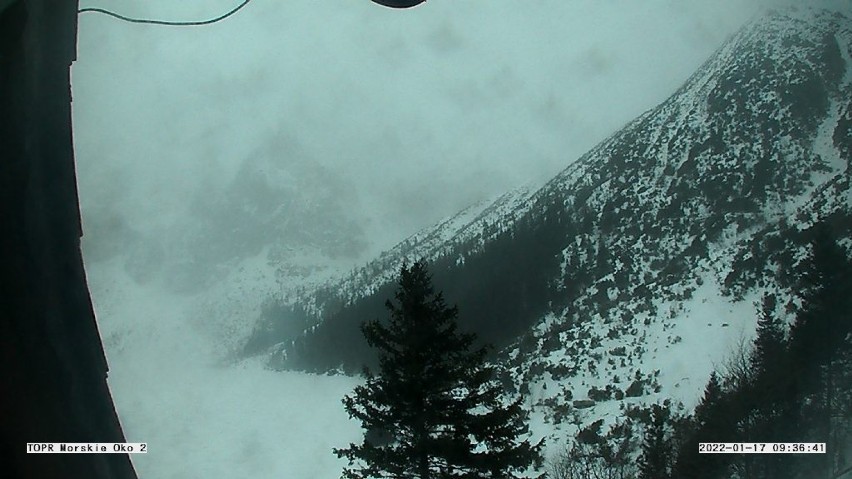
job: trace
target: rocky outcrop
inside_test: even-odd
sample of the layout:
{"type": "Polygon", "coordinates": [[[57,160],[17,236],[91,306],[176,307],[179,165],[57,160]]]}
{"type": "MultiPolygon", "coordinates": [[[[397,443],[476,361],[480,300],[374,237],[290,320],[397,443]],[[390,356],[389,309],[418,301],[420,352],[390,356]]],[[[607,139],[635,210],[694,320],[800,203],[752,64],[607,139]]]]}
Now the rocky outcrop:
{"type": "Polygon", "coordinates": [[[136,478],[127,454],[26,454],[27,442],[124,442],[124,438],[106,382],[108,369],[91,304],[80,248],[81,231],[72,140],[69,68],[76,52],[77,1],[20,0],[0,2],[0,226],[0,353],[0,415],[3,425],[0,431],[0,462],[5,478],[136,478]]]}

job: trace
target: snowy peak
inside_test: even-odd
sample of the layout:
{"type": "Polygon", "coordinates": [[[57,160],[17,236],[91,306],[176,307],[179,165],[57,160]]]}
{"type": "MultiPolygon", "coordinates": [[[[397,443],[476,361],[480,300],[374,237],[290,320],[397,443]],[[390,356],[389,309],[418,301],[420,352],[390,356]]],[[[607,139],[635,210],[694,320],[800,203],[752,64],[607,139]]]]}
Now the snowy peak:
{"type": "Polygon", "coordinates": [[[711,206],[745,208],[779,199],[784,201],[801,191],[808,179],[798,179],[790,169],[797,168],[801,174],[812,172],[818,162],[835,163],[844,138],[834,135],[828,145],[817,145],[818,135],[832,133],[840,110],[848,110],[850,37],[849,20],[837,14],[815,14],[808,24],[797,17],[778,15],[755,22],[724,45],[675,95],[598,146],[555,179],[546,189],[571,190],[567,199],[572,203],[582,203],[589,186],[610,190],[625,186],[624,179],[641,180],[639,187],[650,192],[663,186],[673,191],[686,182],[701,181],[700,192],[711,206]],[[818,146],[824,151],[811,152],[818,146]],[[782,198],[768,198],[774,194],[782,198]]]}
{"type": "Polygon", "coordinates": [[[273,365],[312,370],[357,370],[372,357],[357,329],[362,320],[385,316],[383,302],[393,294],[394,272],[404,260],[428,258],[436,287],[460,307],[460,324],[503,350],[498,357],[505,368],[504,382],[527,394],[547,421],[580,423],[589,417],[600,417],[636,402],[671,396],[692,405],[712,369],[737,341],[747,340],[754,331],[756,298],[764,291],[774,291],[793,308],[797,292],[787,276],[806,246],[806,229],[818,221],[828,222],[842,239],[852,235],[849,179],[852,83],[852,26],[848,17],[835,13],[788,12],[757,20],[728,41],[671,98],[612,135],[536,192],[517,192],[494,203],[459,215],[407,240],[346,280],[297,299],[297,307],[265,318],[265,325],[303,320],[308,329],[302,335],[274,337],[273,365]]]}

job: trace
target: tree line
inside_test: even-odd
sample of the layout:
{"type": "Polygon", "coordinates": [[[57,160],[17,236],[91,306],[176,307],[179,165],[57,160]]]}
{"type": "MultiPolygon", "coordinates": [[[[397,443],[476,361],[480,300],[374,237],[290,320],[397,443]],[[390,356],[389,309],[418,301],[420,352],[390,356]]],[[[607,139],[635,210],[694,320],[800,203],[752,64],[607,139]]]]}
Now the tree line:
{"type": "Polygon", "coordinates": [[[556,479],[693,479],[838,479],[852,477],[852,264],[847,253],[834,239],[829,226],[820,222],[810,230],[810,252],[799,275],[800,304],[796,308],[794,321],[789,326],[779,318],[782,306],[775,295],[767,294],[762,298],[755,340],[735,353],[721,370],[711,374],[702,398],[692,414],[679,414],[666,404],[652,405],[638,421],[627,420],[617,426],[605,437],[588,427],[580,431],[571,447],[551,465],[551,478],[556,479]],[[721,442],[827,443],[825,454],[698,454],[699,443],[721,442]],[[630,427],[638,424],[644,432],[641,437],[630,427]]]}
{"type": "Polygon", "coordinates": [[[342,401],[350,417],[360,420],[365,430],[363,441],[334,451],[349,462],[344,478],[521,478],[531,474],[552,479],[722,479],[839,479],[852,474],[852,261],[824,223],[811,228],[810,253],[799,276],[799,302],[782,305],[774,294],[762,297],[756,337],[730,358],[722,370],[712,373],[700,402],[692,414],[677,413],[668,401],[635,410],[604,434],[600,420],[580,430],[571,448],[550,463],[546,474],[540,474],[542,441],[531,443],[520,398],[506,402],[503,390],[486,360],[487,347],[475,346],[476,336],[458,332],[457,309],[446,305],[442,293],[435,293],[423,262],[403,267],[394,300],[385,302],[390,319],[364,322],[361,330],[368,344],[379,353],[377,373],[365,368],[366,382],[342,401]],[[825,454],[698,454],[698,443],[827,443],[825,454]],[[781,307],[796,307],[794,321],[789,326],[780,318],[781,307]]]}

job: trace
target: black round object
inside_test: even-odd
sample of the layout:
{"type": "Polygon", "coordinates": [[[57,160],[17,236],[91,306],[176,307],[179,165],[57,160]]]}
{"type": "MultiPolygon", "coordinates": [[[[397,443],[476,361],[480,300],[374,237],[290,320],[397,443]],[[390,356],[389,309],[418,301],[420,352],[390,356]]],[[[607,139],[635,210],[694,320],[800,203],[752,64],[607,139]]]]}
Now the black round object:
{"type": "Polygon", "coordinates": [[[427,0],[371,0],[375,3],[391,8],[410,8],[419,5],[427,0]]]}

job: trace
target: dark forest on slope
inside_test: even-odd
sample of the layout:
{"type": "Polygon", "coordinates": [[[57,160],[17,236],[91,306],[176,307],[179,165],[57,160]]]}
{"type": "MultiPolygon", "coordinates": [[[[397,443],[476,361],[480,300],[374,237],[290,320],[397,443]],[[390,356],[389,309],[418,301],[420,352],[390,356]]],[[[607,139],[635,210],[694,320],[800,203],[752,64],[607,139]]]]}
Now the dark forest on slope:
{"type": "MultiPolygon", "coordinates": [[[[825,13],[808,20],[780,14],[754,23],[730,40],[670,99],[626,126],[548,183],[526,204],[507,214],[481,217],[466,228],[475,232],[453,240],[441,253],[428,258],[437,288],[444,291],[449,302],[460,306],[460,324],[499,349],[522,339],[518,367],[528,354],[541,355],[565,345],[558,338],[592,317],[601,316],[613,335],[637,336],[644,326],[634,318],[643,315],[657,316],[654,301],[688,299],[701,272],[733,266],[722,280],[725,294],[738,298],[758,287],[776,289],[792,299],[797,296],[791,280],[785,277],[806,243],[798,231],[813,218],[825,218],[842,239],[852,233],[848,202],[849,184],[850,87],[848,81],[849,19],[841,15],[825,13]],[[558,319],[544,337],[530,337],[529,329],[548,313],[558,319]],[[842,164],[829,158],[836,153],[842,164]]],[[[373,360],[357,330],[361,321],[382,317],[384,300],[392,293],[392,281],[371,283],[371,271],[421,259],[416,246],[382,263],[368,265],[353,282],[330,285],[293,304],[272,304],[245,349],[248,353],[262,352],[275,345],[271,363],[274,367],[324,371],[341,368],[352,373],[373,360]]]]}
{"type": "MultiPolygon", "coordinates": [[[[567,232],[571,225],[565,221],[564,208],[541,202],[532,209],[538,214],[532,214],[476,252],[476,244],[463,245],[463,263],[447,256],[431,262],[429,266],[436,288],[443,291],[449,303],[463,305],[459,318],[460,325],[467,330],[476,331],[482,341],[499,348],[505,346],[519,336],[547,311],[548,305],[565,297],[561,290],[566,289],[552,280],[559,275],[560,261],[557,255],[571,235],[567,232]]],[[[396,286],[390,283],[382,286],[372,295],[344,306],[330,291],[317,293],[321,297],[327,295],[323,302],[328,316],[311,337],[297,339],[287,353],[294,358],[281,366],[323,371],[340,367],[349,372],[358,372],[364,362],[374,364],[371,353],[361,337],[359,327],[364,318],[374,319],[384,316],[384,303],[396,286]]],[[[296,324],[308,325],[308,318],[302,309],[279,306],[275,313],[295,319],[296,324]]]]}

